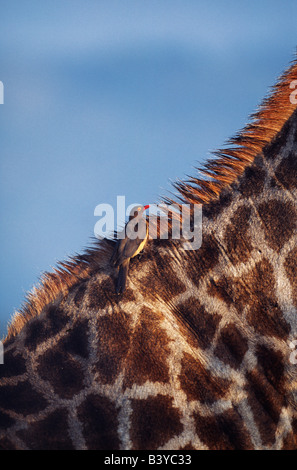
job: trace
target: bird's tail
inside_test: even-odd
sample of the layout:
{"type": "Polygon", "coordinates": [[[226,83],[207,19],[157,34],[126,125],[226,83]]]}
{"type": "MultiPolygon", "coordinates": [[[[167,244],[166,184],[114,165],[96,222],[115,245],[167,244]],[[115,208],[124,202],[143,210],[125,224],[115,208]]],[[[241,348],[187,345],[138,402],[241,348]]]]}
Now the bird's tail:
{"type": "Polygon", "coordinates": [[[128,274],[130,259],[127,259],[120,265],[118,279],[117,278],[116,293],[118,294],[124,292],[126,285],[128,274]]]}

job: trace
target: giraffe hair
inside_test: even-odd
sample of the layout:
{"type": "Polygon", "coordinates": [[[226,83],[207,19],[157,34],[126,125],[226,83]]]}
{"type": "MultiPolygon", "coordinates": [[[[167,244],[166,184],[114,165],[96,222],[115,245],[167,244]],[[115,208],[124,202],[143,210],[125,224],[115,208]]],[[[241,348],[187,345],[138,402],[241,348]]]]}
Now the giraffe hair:
{"type": "MultiPolygon", "coordinates": [[[[190,177],[187,181],[179,180],[172,185],[180,195],[174,195],[174,198],[166,197],[162,199],[162,203],[179,205],[184,203],[189,204],[207,204],[218,198],[222,190],[229,186],[241,176],[245,170],[264,149],[273,140],[296,109],[297,105],[290,101],[291,90],[290,85],[293,80],[297,80],[297,54],[289,69],[284,72],[257,110],[251,117],[251,121],[236,135],[227,142],[228,147],[213,152],[214,158],[209,159],[203,166],[196,169],[206,178],[190,177]]],[[[89,277],[96,270],[107,268],[114,245],[114,240],[97,240],[94,246],[85,250],[83,254],[75,256],[64,262],[60,262],[52,272],[47,272],[42,275],[39,285],[29,293],[22,307],[14,314],[8,328],[8,332],[5,341],[18,334],[27,322],[32,318],[40,315],[46,305],[53,301],[60,295],[67,295],[70,289],[80,281],[89,277]]]]}
{"type": "MultiPolygon", "coordinates": [[[[190,176],[188,180],[178,180],[172,185],[178,192],[178,201],[182,203],[207,204],[217,198],[223,190],[234,182],[264,149],[266,145],[270,144],[296,109],[296,105],[290,101],[290,95],[292,91],[290,87],[291,82],[297,79],[297,56],[296,54],[290,68],[285,71],[278,80],[260,106],[257,111],[250,116],[250,122],[232,138],[227,141],[226,147],[212,152],[213,157],[206,161],[206,163],[200,167],[195,168],[205,178],[194,177],[190,176]]],[[[164,202],[172,204],[179,203],[174,199],[165,197],[164,202]]]]}

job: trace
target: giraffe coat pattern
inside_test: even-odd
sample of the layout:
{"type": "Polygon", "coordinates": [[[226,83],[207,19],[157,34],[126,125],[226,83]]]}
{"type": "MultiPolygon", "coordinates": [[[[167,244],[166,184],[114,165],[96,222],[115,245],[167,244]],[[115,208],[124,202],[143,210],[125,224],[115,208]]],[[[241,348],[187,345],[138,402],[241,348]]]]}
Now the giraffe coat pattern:
{"type": "Polygon", "coordinates": [[[278,83],[271,97],[264,104],[255,123],[248,126],[232,141],[238,145],[237,151],[230,149],[204,168],[212,174],[213,182],[193,179],[192,185],[181,183],[179,189],[185,201],[203,203],[203,239],[201,248],[195,252],[182,250],[177,240],[148,240],[142,258],[132,258],[126,291],[119,297],[114,290],[115,269],[108,263],[115,243],[103,241],[76,259],[62,264],[56,272],[45,275],[43,282],[13,321],[4,344],[5,362],[0,368],[0,449],[223,449],[297,449],[297,367],[290,362],[290,342],[297,338],[297,106],[290,102],[290,81],[297,78],[296,62],[278,83]]]}

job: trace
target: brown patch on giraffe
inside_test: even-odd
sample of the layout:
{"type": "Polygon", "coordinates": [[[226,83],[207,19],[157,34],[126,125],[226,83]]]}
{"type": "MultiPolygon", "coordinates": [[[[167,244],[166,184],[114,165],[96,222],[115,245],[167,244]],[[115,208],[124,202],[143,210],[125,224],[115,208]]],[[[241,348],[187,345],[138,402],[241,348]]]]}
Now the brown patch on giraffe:
{"type": "Polygon", "coordinates": [[[82,424],[83,430],[83,435],[85,439],[88,450],[116,450],[120,448],[120,443],[117,431],[119,425],[118,418],[118,410],[114,404],[106,397],[100,395],[90,394],[85,400],[77,409],[77,415],[82,424]]]}
{"type": "Polygon", "coordinates": [[[132,415],[131,420],[130,437],[133,443],[133,450],[153,450],[161,447],[172,438],[180,434],[183,430],[183,426],[181,422],[181,415],[178,409],[173,406],[173,399],[167,396],[157,395],[157,396],[139,400],[135,399],[131,400],[132,415]]]}
{"type": "Polygon", "coordinates": [[[87,298],[88,308],[98,311],[105,308],[109,303],[111,299],[114,301],[116,297],[116,294],[113,295],[114,291],[114,284],[112,278],[107,278],[100,282],[95,278],[94,278],[92,283],[89,288],[87,298]]]}
{"type": "Polygon", "coordinates": [[[287,406],[284,371],[285,371],[284,357],[280,351],[276,351],[263,345],[258,345],[256,351],[256,355],[258,362],[257,370],[247,374],[249,384],[247,388],[249,392],[249,396],[248,400],[253,412],[255,420],[260,432],[262,440],[265,445],[270,445],[274,443],[275,439],[275,434],[279,420],[280,415],[282,408],[287,406]]]}
{"type": "Polygon", "coordinates": [[[67,432],[68,426],[68,414],[66,409],[59,409],[54,411],[44,418],[31,424],[28,429],[22,430],[16,433],[31,450],[75,450],[67,432]]]}
{"type": "Polygon", "coordinates": [[[96,372],[99,373],[100,381],[105,384],[112,384],[120,371],[123,370],[125,361],[129,350],[131,338],[131,331],[125,313],[121,311],[116,311],[109,315],[105,315],[98,318],[96,328],[98,341],[97,344],[97,355],[98,359],[95,365],[96,372]]]}
{"type": "Polygon", "coordinates": [[[185,269],[187,274],[195,285],[198,285],[200,278],[206,275],[209,271],[215,267],[219,260],[219,254],[220,254],[217,241],[212,235],[202,235],[202,244],[200,248],[194,253],[191,251],[184,251],[180,254],[183,256],[186,263],[185,269]]]}
{"type": "Polygon", "coordinates": [[[15,424],[15,420],[9,416],[9,415],[4,412],[0,411],[0,430],[5,430],[10,427],[14,424],[15,424]]]}
{"type": "Polygon", "coordinates": [[[256,354],[258,362],[258,366],[261,370],[263,374],[268,381],[280,395],[280,396],[284,396],[285,392],[285,380],[284,376],[285,366],[285,359],[281,352],[269,348],[263,345],[258,345],[256,349],[256,354]]]}
{"type": "Polygon", "coordinates": [[[188,444],[178,449],[179,450],[185,450],[183,451],[190,450],[198,450],[191,445],[193,444],[188,444]]]}
{"type": "Polygon", "coordinates": [[[290,152],[287,158],[282,159],[275,171],[275,177],[281,184],[284,187],[288,190],[294,190],[297,186],[297,164],[296,153],[290,152]]]}
{"type": "Polygon", "coordinates": [[[221,318],[219,314],[209,314],[205,308],[200,304],[196,297],[190,297],[185,301],[180,303],[175,306],[175,310],[180,324],[180,331],[192,347],[199,347],[203,349],[207,348],[211,343],[221,318]]]}
{"type": "Polygon", "coordinates": [[[198,413],[194,413],[195,424],[197,433],[201,441],[211,450],[252,450],[253,446],[248,432],[245,426],[243,419],[237,411],[236,406],[232,409],[228,410],[223,413],[210,416],[203,416],[198,413]]]}
{"type": "Polygon", "coordinates": [[[193,358],[190,354],[185,353],[181,362],[181,371],[179,376],[180,386],[187,396],[189,400],[197,400],[203,403],[210,404],[225,396],[231,383],[229,380],[213,376],[209,371],[205,369],[201,362],[193,358]]]}
{"type": "Polygon", "coordinates": [[[130,288],[128,285],[125,290],[123,294],[123,297],[119,296],[121,298],[117,299],[120,301],[123,300],[127,302],[132,302],[132,301],[136,302],[136,298],[133,291],[133,288],[130,288]]]}
{"type": "MultiPolygon", "coordinates": [[[[159,252],[158,247],[164,248],[163,240],[154,240],[153,248],[153,261],[150,265],[149,271],[147,275],[141,278],[141,288],[144,290],[147,297],[152,297],[154,300],[159,297],[164,298],[171,297],[172,293],[178,295],[186,291],[186,286],[178,278],[175,274],[173,264],[173,258],[169,255],[159,252]]],[[[137,263],[133,263],[133,267],[131,270],[137,269],[137,263]]],[[[169,241],[164,240],[165,244],[169,241]]]]}
{"type": "Polygon", "coordinates": [[[71,327],[67,334],[60,341],[58,346],[62,352],[63,350],[70,355],[79,356],[87,360],[89,356],[88,334],[89,320],[82,320],[80,321],[76,321],[71,327]]]}
{"type": "Polygon", "coordinates": [[[248,272],[243,279],[233,278],[227,278],[224,282],[220,284],[221,288],[220,296],[231,299],[231,303],[235,306],[240,316],[246,310],[246,317],[249,324],[257,331],[264,335],[274,336],[279,338],[286,339],[290,331],[290,326],[285,320],[275,294],[275,279],[273,273],[273,268],[267,259],[263,258],[260,262],[256,263],[255,267],[248,272]]]}
{"type": "Polygon", "coordinates": [[[288,254],[284,263],[284,267],[286,271],[291,288],[292,295],[295,306],[297,309],[297,267],[296,263],[297,255],[297,248],[293,248],[288,254]]]}
{"type": "Polygon", "coordinates": [[[26,336],[25,345],[30,351],[34,351],[41,343],[56,335],[59,331],[65,327],[69,320],[69,318],[62,308],[61,308],[51,304],[45,308],[42,316],[39,316],[35,318],[25,326],[26,336]]]}
{"type": "Polygon", "coordinates": [[[278,337],[283,339],[287,338],[290,331],[290,326],[285,320],[275,294],[275,278],[273,274],[273,269],[270,263],[265,259],[256,264],[255,268],[248,273],[245,279],[245,283],[248,287],[245,293],[246,299],[242,298],[242,301],[249,305],[247,316],[248,321],[256,330],[263,334],[278,337]]]}
{"type": "MultiPolygon", "coordinates": [[[[88,307],[96,311],[102,310],[111,305],[117,304],[119,302],[123,299],[123,296],[116,294],[115,290],[114,279],[109,277],[99,282],[98,280],[94,279],[88,291],[87,295],[87,299],[88,307]]],[[[127,288],[124,293],[124,301],[136,301],[133,291],[131,289],[127,288]]]]}
{"type": "Polygon", "coordinates": [[[246,353],[248,349],[248,342],[242,335],[238,329],[234,324],[229,324],[222,329],[214,352],[218,359],[229,365],[233,368],[237,369],[239,368],[246,353]]]}
{"type": "Polygon", "coordinates": [[[283,406],[286,406],[285,396],[275,389],[274,385],[267,379],[266,374],[271,379],[270,373],[266,368],[264,374],[262,370],[255,370],[246,373],[247,382],[246,389],[248,396],[248,402],[253,413],[254,419],[259,431],[263,445],[272,445],[275,441],[277,427],[279,420],[281,411],[283,406]]]}
{"type": "Polygon", "coordinates": [[[74,302],[77,307],[81,307],[82,303],[83,303],[84,297],[86,293],[87,288],[87,284],[86,280],[85,280],[81,282],[77,288],[76,286],[74,298],[74,302]]]}
{"type": "Polygon", "coordinates": [[[224,276],[224,277],[218,279],[214,279],[210,276],[208,288],[207,286],[208,294],[212,297],[216,297],[220,300],[223,301],[230,307],[233,302],[233,293],[231,289],[230,288],[230,279],[229,279],[224,276]]]}
{"type": "Polygon", "coordinates": [[[213,220],[217,217],[231,204],[233,197],[233,195],[230,189],[224,189],[220,194],[217,200],[211,201],[207,204],[203,206],[203,217],[206,217],[213,220]]]}
{"type": "Polygon", "coordinates": [[[263,166],[263,157],[259,154],[254,160],[251,166],[247,167],[242,175],[239,179],[238,183],[235,188],[241,193],[242,197],[246,198],[256,196],[262,193],[264,187],[264,183],[266,178],[266,171],[263,166]]]}
{"type": "Polygon", "coordinates": [[[6,352],[4,349],[4,364],[0,368],[0,378],[4,378],[15,377],[24,374],[26,371],[26,364],[25,360],[22,355],[16,352],[15,348],[14,348],[6,352]]]}
{"type": "Polygon", "coordinates": [[[165,383],[169,381],[169,368],[167,360],[170,353],[169,342],[170,341],[164,329],[161,325],[163,319],[162,315],[146,307],[143,307],[137,321],[130,339],[130,346],[125,363],[125,378],[123,384],[124,388],[132,387],[134,384],[141,385],[148,381],[161,383],[165,383]]]}
{"type": "Polygon", "coordinates": [[[45,398],[40,393],[36,391],[28,381],[23,381],[25,382],[20,382],[16,385],[2,385],[0,388],[0,400],[1,408],[5,410],[12,410],[16,413],[25,416],[36,413],[46,408],[47,404],[48,404],[45,398]]]}
{"type": "Polygon", "coordinates": [[[265,237],[269,245],[278,252],[282,249],[283,245],[292,237],[296,229],[297,217],[295,204],[287,200],[286,203],[276,200],[270,200],[270,201],[259,204],[258,209],[259,216],[260,216],[264,227],[265,237]]]}
{"type": "Polygon", "coordinates": [[[250,237],[247,232],[249,227],[249,221],[251,213],[250,207],[246,206],[240,206],[236,211],[234,215],[230,220],[230,224],[227,225],[223,241],[226,247],[226,253],[227,253],[231,263],[234,264],[242,262],[243,263],[248,261],[252,250],[252,246],[250,237]]]}
{"type": "Polygon", "coordinates": [[[84,378],[82,366],[64,347],[65,344],[62,339],[54,348],[47,351],[39,357],[37,371],[41,378],[49,383],[53,388],[54,392],[61,398],[70,399],[84,388],[84,378]]]}

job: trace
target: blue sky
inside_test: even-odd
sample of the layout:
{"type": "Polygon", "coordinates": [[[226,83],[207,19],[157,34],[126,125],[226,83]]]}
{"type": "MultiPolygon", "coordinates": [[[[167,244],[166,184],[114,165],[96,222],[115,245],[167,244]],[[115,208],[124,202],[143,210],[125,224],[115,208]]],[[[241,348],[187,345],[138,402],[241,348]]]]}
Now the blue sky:
{"type": "Polygon", "coordinates": [[[125,195],[127,203],[153,203],[171,190],[171,182],[195,173],[194,167],[239,130],[292,59],[297,47],[297,0],[202,1],[178,0],[50,0],[0,0],[0,79],[4,85],[5,102],[0,107],[0,119],[1,275],[0,337],[5,334],[7,322],[42,273],[70,255],[80,252],[90,244],[95,223],[94,210],[99,203],[116,204],[116,195],[125,195]]]}

